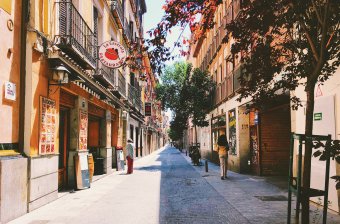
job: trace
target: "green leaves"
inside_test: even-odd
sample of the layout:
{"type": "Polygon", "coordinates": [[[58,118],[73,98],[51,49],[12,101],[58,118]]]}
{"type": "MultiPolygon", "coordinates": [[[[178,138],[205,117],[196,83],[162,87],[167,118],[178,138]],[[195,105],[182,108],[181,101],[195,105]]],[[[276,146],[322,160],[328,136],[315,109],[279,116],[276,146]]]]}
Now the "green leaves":
{"type": "Polygon", "coordinates": [[[193,125],[202,127],[210,124],[206,119],[206,115],[210,109],[211,99],[209,95],[210,91],[214,86],[214,84],[209,74],[198,69],[192,69],[192,65],[182,62],[178,62],[171,66],[165,68],[162,78],[162,83],[157,86],[156,91],[158,100],[161,100],[164,109],[171,109],[174,113],[174,118],[171,123],[171,131],[172,139],[176,140],[182,137],[184,131],[187,127],[188,118],[191,118],[193,125]]]}

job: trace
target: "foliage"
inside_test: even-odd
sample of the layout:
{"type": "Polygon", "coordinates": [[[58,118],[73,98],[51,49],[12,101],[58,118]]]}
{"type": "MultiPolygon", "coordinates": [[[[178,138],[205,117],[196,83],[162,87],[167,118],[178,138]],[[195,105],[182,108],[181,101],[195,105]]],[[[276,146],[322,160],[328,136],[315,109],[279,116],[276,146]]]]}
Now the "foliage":
{"type": "Polygon", "coordinates": [[[206,115],[209,111],[211,104],[212,104],[210,94],[211,91],[214,87],[214,83],[211,78],[211,77],[206,71],[202,71],[197,68],[195,68],[190,79],[190,94],[189,96],[191,101],[190,104],[190,110],[191,114],[192,122],[194,126],[204,127],[209,125],[209,123],[206,119],[206,115]]]}
{"type": "MultiPolygon", "coordinates": [[[[175,58],[171,55],[170,48],[164,47],[164,42],[173,27],[179,26],[183,28],[189,25],[191,31],[195,34],[196,39],[206,32],[206,30],[213,27],[214,23],[214,14],[218,5],[222,3],[222,0],[183,0],[179,1],[173,0],[166,0],[166,4],[162,7],[165,13],[161,20],[154,29],[148,31],[150,37],[146,41],[146,47],[148,50],[152,68],[154,72],[161,74],[164,67],[164,62],[175,58]]],[[[180,46],[187,43],[185,40],[184,43],[180,42],[175,43],[176,46],[180,46]]],[[[184,57],[185,52],[182,52],[184,57]]]]}
{"type": "MultiPolygon", "coordinates": [[[[313,153],[314,158],[315,157],[319,157],[320,162],[321,161],[326,161],[328,157],[329,158],[336,161],[340,164],[340,140],[335,140],[328,142],[328,144],[321,141],[315,141],[313,145],[313,148],[317,150],[313,153]]],[[[340,177],[338,176],[333,176],[335,177],[330,177],[335,180],[337,184],[336,185],[336,189],[339,190],[340,190],[340,177]]]]}
{"type": "MultiPolygon", "coordinates": [[[[240,80],[241,86],[239,100],[250,96],[255,104],[260,105],[263,101],[272,100],[282,93],[288,93],[295,90],[299,86],[303,86],[307,97],[306,106],[306,120],[305,135],[312,136],[313,130],[314,91],[316,84],[326,82],[339,66],[340,46],[339,39],[340,3],[336,0],[301,0],[297,1],[291,0],[240,0],[232,2],[242,3],[240,12],[235,12],[232,21],[226,25],[227,33],[223,41],[232,43],[230,62],[241,61],[243,70],[240,80]]],[[[183,0],[179,1],[168,0],[164,7],[165,15],[155,29],[150,32],[151,39],[149,41],[159,53],[164,55],[155,68],[160,68],[159,63],[170,56],[164,47],[160,40],[166,36],[173,26],[189,24],[194,35],[193,42],[207,30],[213,27],[213,19],[217,6],[222,2],[218,0],[183,0]],[[196,21],[199,15],[201,18],[198,25],[196,21]]],[[[312,149],[312,143],[309,139],[306,143],[304,162],[304,173],[303,184],[306,188],[307,194],[310,184],[310,172],[312,149]]],[[[302,198],[302,223],[309,223],[309,205],[308,198],[302,198]]],[[[301,100],[292,93],[291,100],[294,110],[302,105],[301,100]]]]}
{"type": "Polygon", "coordinates": [[[187,127],[187,121],[189,117],[192,118],[193,124],[201,127],[209,124],[206,120],[206,115],[209,111],[211,103],[209,94],[214,85],[209,74],[198,69],[192,70],[192,65],[181,62],[177,62],[172,66],[166,68],[163,76],[162,77],[162,83],[157,85],[156,92],[158,100],[161,100],[163,109],[171,109],[174,113],[174,119],[170,124],[172,140],[177,140],[183,137],[183,132],[187,127]]]}

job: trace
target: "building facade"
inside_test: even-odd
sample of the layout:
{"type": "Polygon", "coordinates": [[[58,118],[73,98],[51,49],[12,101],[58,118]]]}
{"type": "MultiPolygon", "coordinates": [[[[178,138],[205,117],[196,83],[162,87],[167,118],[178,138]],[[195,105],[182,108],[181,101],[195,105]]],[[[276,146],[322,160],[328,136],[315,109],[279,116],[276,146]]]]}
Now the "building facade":
{"type": "Polygon", "coordinates": [[[241,7],[241,1],[237,0],[233,1],[228,0],[223,2],[217,9],[215,17],[215,27],[209,31],[196,42],[191,48],[189,60],[194,66],[203,70],[208,70],[216,84],[216,88],[213,97],[213,106],[208,116],[210,126],[203,128],[199,128],[197,132],[192,128],[187,132],[190,137],[189,143],[193,142],[196,134],[199,140],[203,156],[212,160],[218,162],[218,158],[216,150],[217,144],[217,138],[222,134],[226,134],[230,143],[228,167],[234,171],[244,173],[252,173],[258,175],[282,175],[287,174],[288,161],[289,157],[289,148],[290,126],[290,113],[288,97],[277,104],[269,105],[266,110],[260,111],[252,108],[250,99],[243,99],[241,102],[237,101],[240,84],[238,78],[241,74],[242,70],[242,66],[240,62],[240,55],[231,55],[230,49],[233,42],[232,38],[228,43],[222,43],[222,39],[226,35],[225,26],[228,22],[237,17],[241,7]],[[230,56],[234,58],[233,62],[226,60],[230,56]]]}
{"type": "MultiPolygon", "coordinates": [[[[114,1],[98,0],[32,0],[28,1],[6,0],[0,2],[0,21],[5,33],[0,39],[1,67],[0,81],[4,91],[1,91],[0,115],[3,121],[0,137],[1,192],[0,213],[0,222],[6,222],[57,199],[59,191],[63,189],[79,189],[79,183],[90,181],[81,177],[87,171],[91,180],[92,175],[109,174],[115,170],[116,162],[116,147],[122,147],[124,151],[128,137],[134,141],[136,157],[144,156],[160,147],[161,130],[156,129],[161,125],[162,119],[155,119],[153,124],[147,125],[145,119],[144,104],[150,100],[146,96],[151,91],[154,98],[155,78],[151,70],[147,70],[145,66],[148,62],[147,54],[141,51],[143,35],[143,15],[146,11],[145,0],[118,0],[114,1]],[[139,55],[135,61],[127,61],[126,65],[112,69],[104,65],[100,60],[100,46],[107,41],[113,41],[119,44],[121,51],[125,51],[128,57],[139,55]],[[147,134],[152,127],[155,131],[153,140],[147,145],[147,134]],[[81,160],[88,161],[84,168],[81,160]],[[12,212],[1,212],[5,209],[12,212]],[[16,189],[11,184],[16,183],[16,189]]],[[[161,113],[160,108],[155,108],[154,115],[161,113]]]]}
{"type": "MultiPolygon", "coordinates": [[[[190,53],[187,59],[195,67],[209,72],[216,83],[216,88],[212,96],[214,101],[211,111],[207,116],[209,127],[198,128],[196,133],[190,122],[183,141],[187,147],[195,142],[196,134],[200,147],[202,156],[218,163],[218,156],[216,151],[218,135],[226,134],[230,145],[228,164],[228,169],[242,173],[249,173],[257,175],[288,175],[289,164],[290,132],[304,133],[304,122],[305,118],[303,107],[296,111],[290,110],[289,93],[280,100],[274,103],[270,103],[260,110],[253,108],[251,99],[242,99],[241,102],[237,101],[240,84],[238,79],[243,71],[240,61],[241,55],[231,55],[230,49],[233,42],[232,38],[226,43],[222,43],[222,39],[226,35],[225,24],[237,17],[242,5],[242,0],[224,0],[215,13],[215,27],[207,32],[194,44],[190,45],[190,53]],[[228,62],[227,57],[233,57],[233,62],[228,62]]],[[[314,128],[316,134],[331,134],[333,139],[339,139],[339,113],[338,96],[339,92],[338,77],[339,69],[332,79],[323,85],[319,85],[316,90],[316,101],[315,112],[327,114],[326,118],[322,121],[315,121],[314,128]]],[[[318,180],[324,176],[324,167],[313,158],[312,181],[312,186],[323,189],[318,180]]],[[[331,179],[330,190],[330,195],[332,203],[332,209],[338,211],[338,194],[335,188],[335,182],[331,179]]],[[[333,160],[331,170],[331,175],[340,174],[339,165],[333,160]]],[[[294,94],[305,100],[303,88],[301,86],[294,94]]],[[[294,167],[295,173],[297,163],[295,159],[294,167]]]]}

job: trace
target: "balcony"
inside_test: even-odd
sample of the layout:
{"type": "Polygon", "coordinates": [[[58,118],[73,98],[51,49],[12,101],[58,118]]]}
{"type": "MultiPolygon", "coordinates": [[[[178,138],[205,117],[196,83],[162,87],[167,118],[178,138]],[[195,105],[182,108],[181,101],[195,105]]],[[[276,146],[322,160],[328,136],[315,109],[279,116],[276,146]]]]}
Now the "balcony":
{"type": "Polygon", "coordinates": [[[56,36],[58,39],[58,47],[66,53],[81,66],[87,69],[92,69],[96,68],[96,60],[95,56],[97,51],[97,47],[95,44],[95,39],[94,34],[81,15],[74,6],[71,2],[61,1],[56,3],[56,12],[57,19],[55,20],[59,22],[56,32],[56,36]]]}
{"type": "Polygon", "coordinates": [[[124,37],[127,42],[132,42],[133,40],[133,35],[131,30],[130,29],[130,25],[128,21],[126,20],[128,19],[124,19],[124,37]]]}
{"type": "Polygon", "coordinates": [[[241,77],[242,73],[242,68],[243,70],[242,66],[239,66],[234,70],[233,75],[233,83],[234,91],[237,92],[241,87],[240,81],[239,78],[241,77]]]}
{"type": "Polygon", "coordinates": [[[141,92],[138,86],[137,88],[129,84],[128,85],[128,101],[133,105],[134,105],[137,110],[141,112],[142,110],[142,109],[141,92]]]}
{"type": "Polygon", "coordinates": [[[231,73],[227,74],[226,83],[226,96],[229,97],[234,93],[233,82],[233,72],[229,72],[231,73]]]}
{"type": "Polygon", "coordinates": [[[93,77],[100,81],[103,86],[110,89],[115,86],[116,83],[115,78],[117,74],[116,70],[112,69],[109,68],[105,66],[100,62],[98,60],[98,64],[96,72],[93,77]]]}
{"type": "Polygon", "coordinates": [[[111,69],[103,65],[102,63],[98,62],[98,67],[95,74],[93,76],[96,80],[100,82],[100,84],[107,88],[107,89],[111,91],[118,97],[125,97],[126,95],[126,82],[124,77],[119,70],[115,69],[111,69]]]}
{"type": "Polygon", "coordinates": [[[112,89],[113,93],[118,97],[120,98],[123,97],[125,98],[126,96],[126,81],[124,75],[118,70],[114,70],[115,72],[114,81],[114,85],[112,89]]]}
{"type": "Polygon", "coordinates": [[[115,18],[120,29],[123,29],[124,27],[124,10],[123,8],[120,0],[115,0],[117,1],[113,1],[112,5],[111,3],[111,8],[114,18],[115,18]]]}

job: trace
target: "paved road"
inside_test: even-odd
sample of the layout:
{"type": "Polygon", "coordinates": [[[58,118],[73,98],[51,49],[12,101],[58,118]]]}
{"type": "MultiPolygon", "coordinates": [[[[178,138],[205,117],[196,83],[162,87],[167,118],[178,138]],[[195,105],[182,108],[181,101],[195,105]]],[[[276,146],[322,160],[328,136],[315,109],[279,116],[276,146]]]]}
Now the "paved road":
{"type": "Polygon", "coordinates": [[[166,149],[162,149],[151,155],[138,160],[134,174],[128,175],[117,172],[93,183],[90,189],[67,194],[59,199],[20,218],[10,223],[15,224],[62,224],[69,223],[94,224],[131,223],[135,224],[162,223],[224,223],[237,224],[256,223],[267,224],[285,223],[287,201],[264,201],[255,196],[271,195],[278,196],[287,195],[285,192],[259,178],[232,173],[229,173],[230,179],[223,181],[219,179],[218,167],[211,164],[208,174],[204,172],[203,167],[193,167],[185,156],[175,149],[168,147],[166,149]]]}

